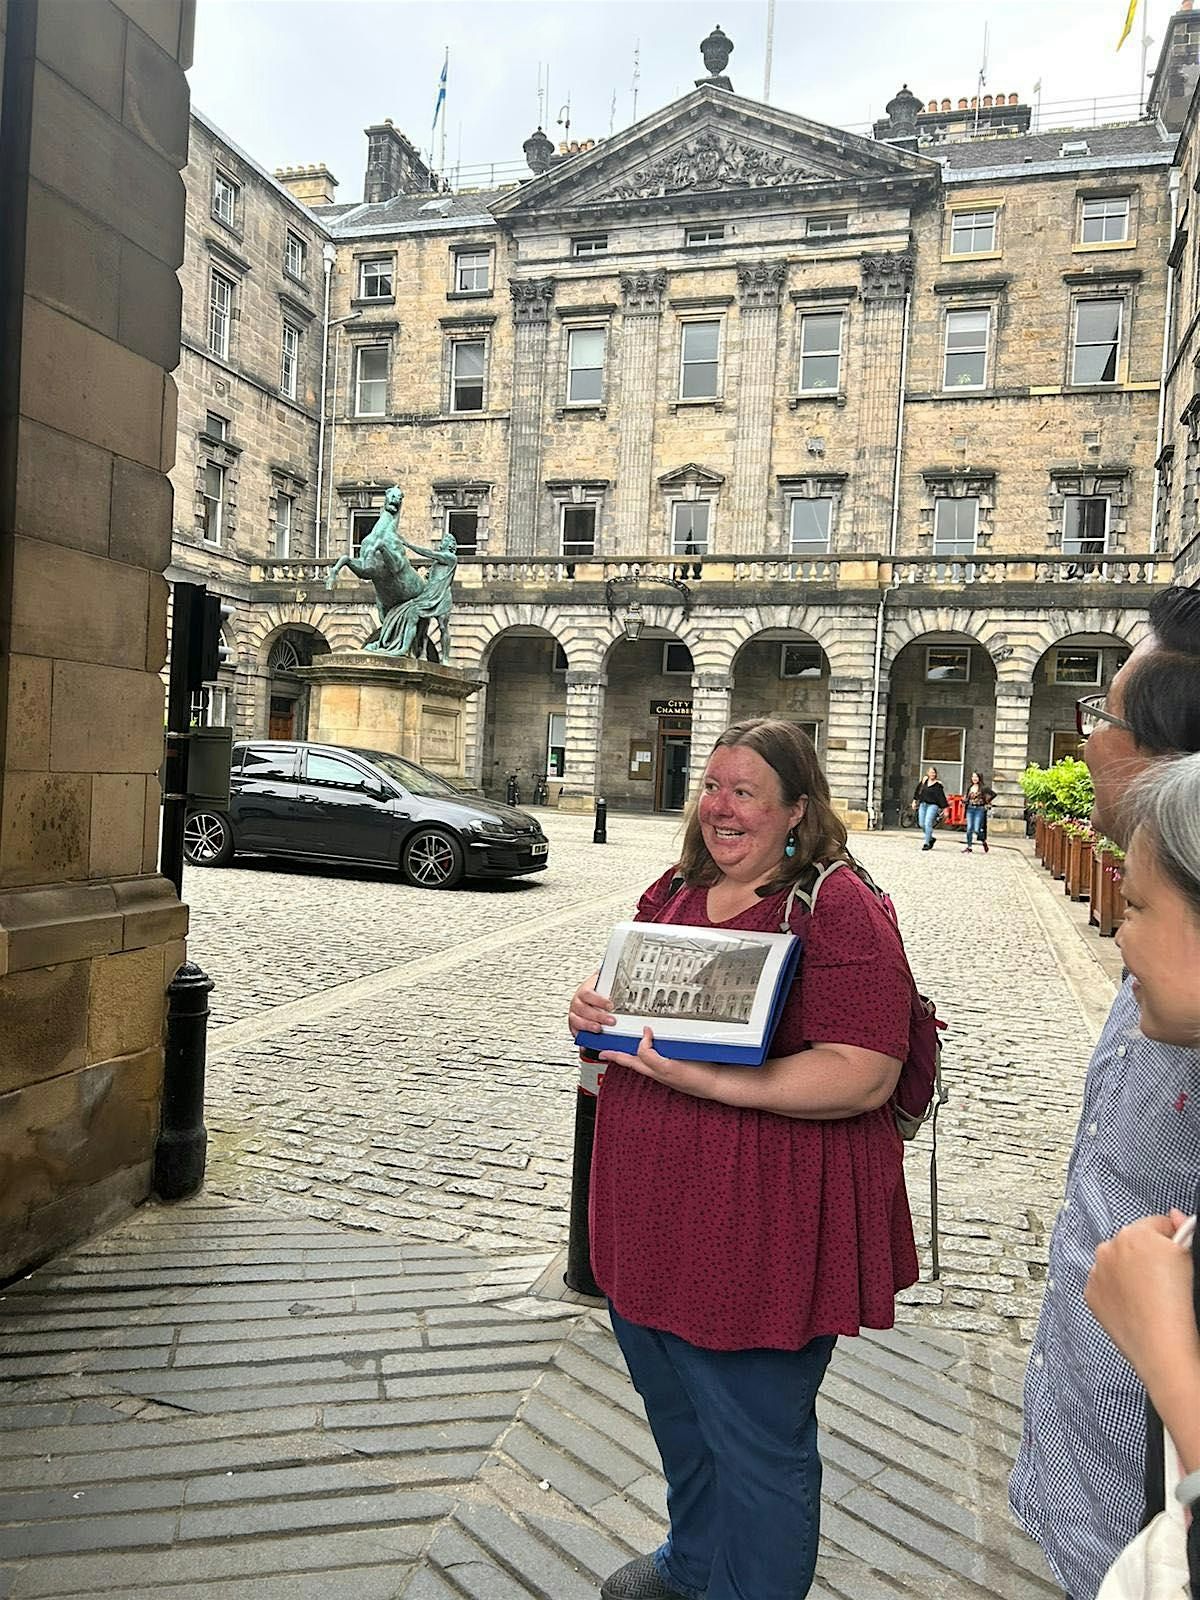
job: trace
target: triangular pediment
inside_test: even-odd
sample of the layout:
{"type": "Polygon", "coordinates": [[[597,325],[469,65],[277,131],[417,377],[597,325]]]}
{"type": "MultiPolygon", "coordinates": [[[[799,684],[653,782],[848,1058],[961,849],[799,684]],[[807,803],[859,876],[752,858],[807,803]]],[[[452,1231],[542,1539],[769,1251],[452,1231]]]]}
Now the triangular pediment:
{"type": "Polygon", "coordinates": [[[666,489],[681,488],[694,483],[700,487],[717,488],[725,482],[724,475],[693,462],[674,469],[660,476],[658,480],[660,487],[666,489]]]}
{"type": "Polygon", "coordinates": [[[641,122],[582,153],[563,160],[493,205],[498,218],[558,211],[663,204],[711,196],[734,197],[774,190],[808,190],[884,181],[939,180],[940,166],[930,159],[705,85],[641,122]]]}

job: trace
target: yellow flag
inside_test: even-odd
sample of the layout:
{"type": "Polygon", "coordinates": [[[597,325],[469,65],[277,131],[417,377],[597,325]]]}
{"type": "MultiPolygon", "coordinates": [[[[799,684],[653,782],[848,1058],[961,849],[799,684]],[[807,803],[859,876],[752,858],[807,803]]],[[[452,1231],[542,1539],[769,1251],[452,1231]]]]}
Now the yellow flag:
{"type": "Polygon", "coordinates": [[[1120,49],[1131,31],[1136,16],[1139,0],[1129,0],[1128,7],[1123,29],[1116,48],[1120,49]]]}

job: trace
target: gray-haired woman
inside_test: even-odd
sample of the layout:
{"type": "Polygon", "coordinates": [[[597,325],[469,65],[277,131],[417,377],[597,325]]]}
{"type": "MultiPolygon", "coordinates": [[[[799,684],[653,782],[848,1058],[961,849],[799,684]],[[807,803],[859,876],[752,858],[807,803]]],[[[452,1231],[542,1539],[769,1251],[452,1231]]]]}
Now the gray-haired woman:
{"type": "MultiPolygon", "coordinates": [[[[1137,822],[1126,859],[1124,888],[1129,910],[1117,936],[1140,1005],[1142,1031],[1150,1038],[1200,1050],[1200,757],[1197,753],[1153,769],[1130,796],[1137,822]]],[[[1184,1475],[1178,1494],[1194,1510],[1187,1540],[1192,1597],[1200,1598],[1200,1388],[1200,1300],[1191,1253],[1172,1241],[1184,1218],[1177,1213],[1142,1218],[1099,1246],[1086,1291],[1087,1304],[1143,1381],[1155,1410],[1175,1443],[1184,1475]]],[[[1162,1509],[1161,1452],[1153,1426],[1148,1454],[1148,1512],[1162,1509]]],[[[1200,1100],[1200,1058],[1197,1054],[1197,1081],[1189,1087],[1163,1084],[1163,1093],[1178,1094],[1179,1114],[1197,1117],[1189,1101],[1200,1100]]]]}

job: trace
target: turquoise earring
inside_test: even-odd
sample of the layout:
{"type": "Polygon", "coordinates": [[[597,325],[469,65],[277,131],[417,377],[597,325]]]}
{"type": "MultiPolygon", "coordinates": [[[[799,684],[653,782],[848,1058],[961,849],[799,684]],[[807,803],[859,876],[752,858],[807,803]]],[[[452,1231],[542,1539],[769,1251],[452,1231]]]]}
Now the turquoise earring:
{"type": "Polygon", "coordinates": [[[795,837],[793,831],[789,831],[785,845],[784,852],[785,857],[792,858],[796,855],[797,847],[795,837]]]}

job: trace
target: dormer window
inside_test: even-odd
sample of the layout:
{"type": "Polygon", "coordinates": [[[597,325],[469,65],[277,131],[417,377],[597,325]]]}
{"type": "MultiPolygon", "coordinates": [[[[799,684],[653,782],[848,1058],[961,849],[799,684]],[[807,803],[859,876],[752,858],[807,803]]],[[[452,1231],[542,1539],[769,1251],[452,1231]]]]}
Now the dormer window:
{"type": "Polygon", "coordinates": [[[686,228],[684,240],[685,246],[689,248],[706,246],[723,242],[725,238],[725,225],[699,225],[686,228]]]}

